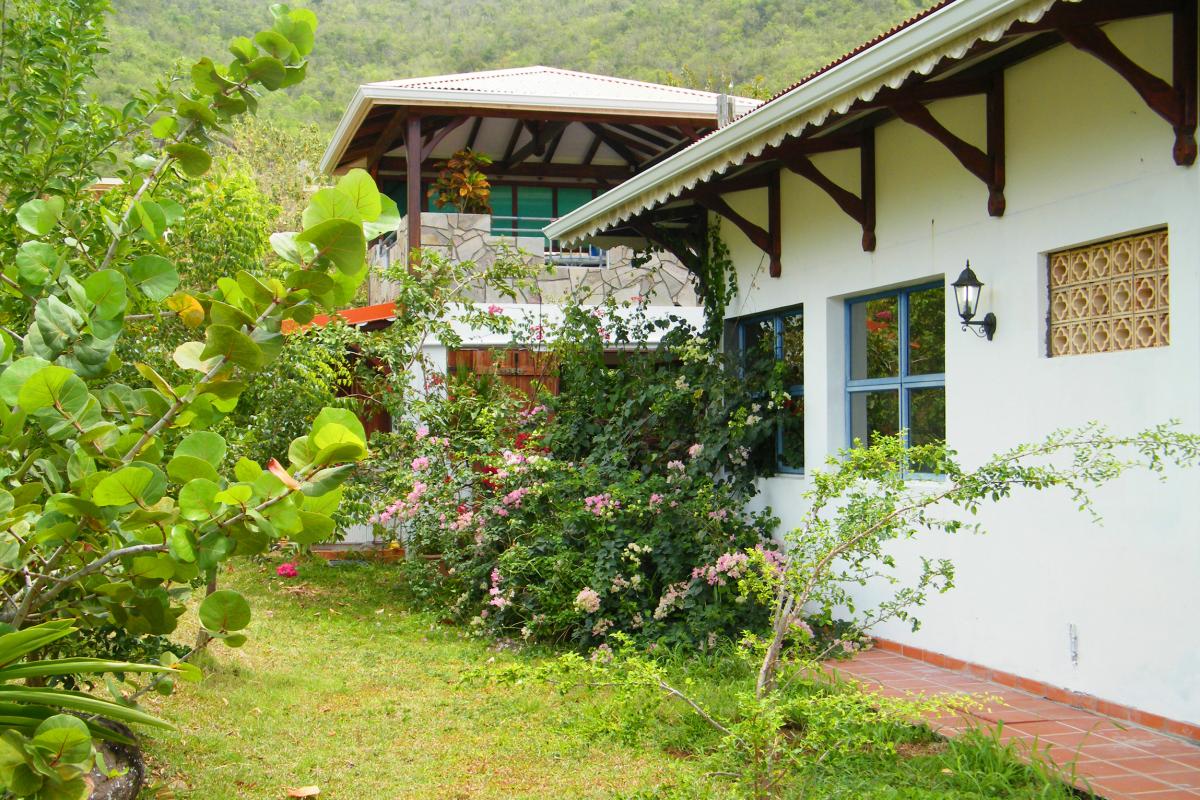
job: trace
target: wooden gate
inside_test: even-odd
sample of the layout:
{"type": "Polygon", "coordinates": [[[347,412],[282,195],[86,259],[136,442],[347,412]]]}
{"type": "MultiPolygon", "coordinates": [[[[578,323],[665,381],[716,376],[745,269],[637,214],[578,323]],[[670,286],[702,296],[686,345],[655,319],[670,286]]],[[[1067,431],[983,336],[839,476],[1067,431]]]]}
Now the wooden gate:
{"type": "Polygon", "coordinates": [[[531,401],[535,401],[541,389],[556,395],[559,391],[559,378],[553,367],[550,353],[529,350],[505,348],[476,348],[449,351],[447,372],[452,375],[462,370],[478,375],[491,375],[499,378],[502,383],[522,393],[531,401]]]}

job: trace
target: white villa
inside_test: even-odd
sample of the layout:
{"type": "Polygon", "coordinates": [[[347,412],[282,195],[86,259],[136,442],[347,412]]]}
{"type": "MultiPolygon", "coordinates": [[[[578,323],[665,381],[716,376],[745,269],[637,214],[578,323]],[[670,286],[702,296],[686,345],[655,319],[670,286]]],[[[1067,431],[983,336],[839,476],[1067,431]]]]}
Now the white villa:
{"type": "MultiPolygon", "coordinates": [[[[1169,419],[1200,432],[1200,171],[1196,161],[1198,27],[1196,0],[946,0],[736,120],[648,167],[545,228],[548,240],[609,245],[673,244],[681,263],[694,263],[704,240],[676,244],[697,214],[719,227],[736,267],[739,291],[728,309],[727,345],[734,348],[764,335],[778,337],[780,356],[802,364],[803,417],[786,433],[803,453],[762,484],[761,498],[790,526],[801,518],[808,471],[856,438],[907,429],[913,438],[945,438],[969,466],[1002,449],[1094,420],[1128,433],[1169,419]],[[975,324],[994,314],[994,332],[962,325],[951,286],[968,263],[984,286],[975,324]]],[[[1200,473],[1188,472],[1161,482],[1141,474],[1123,478],[1098,495],[1099,526],[1062,495],[1024,493],[981,514],[988,535],[930,536],[895,548],[898,558],[947,557],[957,564],[957,587],[921,608],[922,629],[889,623],[875,632],[886,644],[935,663],[967,666],[1052,698],[1087,699],[1093,709],[1200,740],[1200,473]]]]}

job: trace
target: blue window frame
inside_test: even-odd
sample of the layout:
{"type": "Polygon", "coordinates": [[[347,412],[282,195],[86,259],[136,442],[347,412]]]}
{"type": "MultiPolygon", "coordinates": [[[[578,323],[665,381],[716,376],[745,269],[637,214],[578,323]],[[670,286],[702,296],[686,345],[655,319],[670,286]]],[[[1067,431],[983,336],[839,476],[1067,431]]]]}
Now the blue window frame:
{"type": "Polygon", "coordinates": [[[904,430],[908,445],[945,441],[945,287],[943,282],[914,286],[852,299],[847,302],[847,439],[869,445],[876,435],[893,436],[904,430]]]}
{"type": "Polygon", "coordinates": [[[788,396],[787,404],[777,423],[773,452],[775,468],[782,473],[802,474],[804,469],[804,330],[802,307],[744,318],[738,322],[738,348],[744,360],[756,353],[764,357],[769,356],[783,364],[785,385],[788,396]]]}

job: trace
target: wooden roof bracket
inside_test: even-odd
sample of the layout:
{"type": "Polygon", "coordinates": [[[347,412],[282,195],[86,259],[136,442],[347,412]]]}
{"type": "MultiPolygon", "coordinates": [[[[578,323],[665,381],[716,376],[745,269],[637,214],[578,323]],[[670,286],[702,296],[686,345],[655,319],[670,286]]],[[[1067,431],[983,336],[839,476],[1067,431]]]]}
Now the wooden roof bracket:
{"type": "Polygon", "coordinates": [[[768,196],[768,228],[764,229],[736,212],[718,193],[710,191],[700,191],[695,194],[696,202],[704,208],[725,218],[741,230],[753,244],[765,253],[770,260],[769,273],[771,277],[777,278],[781,276],[781,223],[779,173],[776,169],[768,178],[766,187],[768,196]]]}
{"type": "Polygon", "coordinates": [[[1078,49],[1095,57],[1127,81],[1153,111],[1168,121],[1174,127],[1175,137],[1173,155],[1176,165],[1193,166],[1197,157],[1197,92],[1198,70],[1197,47],[1197,0],[1179,0],[1172,12],[1173,37],[1172,42],[1172,79],[1170,83],[1140,66],[1118,47],[1096,23],[1063,24],[1056,29],[1066,41],[1078,49]]]}
{"type": "Polygon", "coordinates": [[[989,188],[988,213],[995,217],[1003,216],[1006,206],[1005,196],[1004,89],[1002,70],[991,76],[986,88],[986,152],[951,132],[935,118],[925,105],[916,99],[897,98],[888,102],[888,108],[900,119],[924,131],[946,147],[966,169],[982,181],[989,188]]]}
{"type": "Polygon", "coordinates": [[[702,270],[703,258],[703,238],[691,242],[686,233],[673,234],[660,228],[649,221],[639,218],[635,218],[629,221],[629,226],[644,237],[648,242],[675,256],[685,268],[695,276],[698,282],[700,294],[707,292],[707,282],[702,270]]]}
{"type": "Polygon", "coordinates": [[[807,179],[828,194],[841,209],[862,226],[862,249],[867,252],[874,251],[877,243],[875,231],[876,219],[875,194],[875,140],[873,128],[867,128],[859,137],[856,143],[848,143],[847,148],[856,147],[860,152],[860,194],[855,194],[836,183],[823,173],[803,152],[781,148],[775,157],[791,171],[807,179]]]}

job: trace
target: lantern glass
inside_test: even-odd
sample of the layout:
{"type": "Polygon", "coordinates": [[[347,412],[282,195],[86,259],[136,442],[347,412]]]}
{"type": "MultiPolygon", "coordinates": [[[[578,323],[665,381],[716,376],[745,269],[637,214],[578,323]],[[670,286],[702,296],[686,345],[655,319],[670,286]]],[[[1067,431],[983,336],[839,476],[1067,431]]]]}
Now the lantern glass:
{"type": "Polygon", "coordinates": [[[958,312],[964,323],[972,320],[978,310],[981,291],[983,285],[975,275],[968,262],[966,267],[956,281],[952,283],[958,312]]]}

